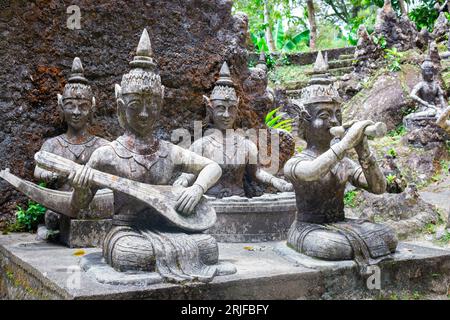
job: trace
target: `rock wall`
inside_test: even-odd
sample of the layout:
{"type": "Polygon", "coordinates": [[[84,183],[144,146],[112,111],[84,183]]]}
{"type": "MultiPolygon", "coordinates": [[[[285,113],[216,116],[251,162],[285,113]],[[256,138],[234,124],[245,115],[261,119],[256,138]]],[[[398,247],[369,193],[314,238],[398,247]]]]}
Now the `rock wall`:
{"type": "MultiPolygon", "coordinates": [[[[1,0],[0,5],[0,88],[0,168],[10,167],[13,173],[31,180],[34,166],[33,156],[45,139],[63,133],[65,128],[58,116],[56,96],[63,88],[74,56],[79,56],[83,62],[86,77],[90,80],[98,103],[92,133],[113,140],[121,131],[115,115],[114,84],[120,82],[122,74],[127,72],[141,33],[145,26],[149,31],[155,57],[159,65],[163,84],[167,87],[164,111],[159,122],[158,136],[169,139],[172,129],[181,127],[192,129],[194,120],[202,120],[206,114],[201,95],[210,93],[223,61],[227,60],[241,100],[240,118],[243,126],[248,127],[261,124],[265,110],[259,104],[258,113],[254,111],[249,94],[256,88],[244,88],[243,84],[249,75],[247,64],[247,19],[244,15],[231,16],[232,0],[173,0],[161,1],[155,0],[135,1],[107,0],[95,1],[80,0],[68,1],[44,0],[39,1],[11,0],[1,0]],[[66,11],[71,4],[79,6],[81,13],[81,30],[72,30],[67,27],[67,20],[70,15],[66,11]]],[[[0,180],[0,217],[13,211],[19,196],[6,182],[0,180]]]]}

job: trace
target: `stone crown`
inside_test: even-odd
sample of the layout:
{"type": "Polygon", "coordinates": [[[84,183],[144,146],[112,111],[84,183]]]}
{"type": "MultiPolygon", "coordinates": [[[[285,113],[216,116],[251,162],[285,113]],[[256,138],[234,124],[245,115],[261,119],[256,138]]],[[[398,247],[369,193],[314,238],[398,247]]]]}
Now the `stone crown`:
{"type": "Polygon", "coordinates": [[[147,30],[144,29],[139,42],[134,59],[130,63],[132,68],[129,73],[123,75],[121,83],[121,88],[122,94],[127,93],[133,93],[145,91],[149,91],[155,94],[162,96],[163,92],[160,75],[159,77],[156,63],[154,62],[150,39],[147,30]]]}
{"type": "Polygon", "coordinates": [[[212,92],[211,96],[211,100],[230,100],[237,101],[237,96],[234,88],[234,84],[232,80],[227,62],[225,61],[222,66],[219,73],[219,78],[216,82],[216,84],[212,92]]]}
{"type": "Polygon", "coordinates": [[[80,58],[75,57],[72,64],[71,75],[69,76],[68,83],[65,85],[63,93],[63,99],[71,98],[74,99],[91,99],[93,96],[92,89],[88,84],[88,80],[84,76],[84,70],[80,58]]]}

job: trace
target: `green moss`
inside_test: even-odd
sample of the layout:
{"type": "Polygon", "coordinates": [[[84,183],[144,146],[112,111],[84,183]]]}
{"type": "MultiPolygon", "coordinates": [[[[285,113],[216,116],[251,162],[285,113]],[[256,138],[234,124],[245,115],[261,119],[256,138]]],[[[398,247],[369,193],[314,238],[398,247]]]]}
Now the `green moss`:
{"type": "Polygon", "coordinates": [[[358,192],[355,190],[351,191],[349,191],[345,193],[344,198],[344,205],[347,207],[353,208],[357,206],[358,203],[357,198],[358,192]]]}
{"type": "Polygon", "coordinates": [[[312,65],[307,65],[303,66],[299,65],[285,65],[283,66],[278,66],[276,67],[268,73],[269,85],[273,87],[282,87],[288,89],[293,89],[294,87],[301,86],[304,84],[307,84],[310,79],[310,75],[306,73],[312,70],[312,65]]]}

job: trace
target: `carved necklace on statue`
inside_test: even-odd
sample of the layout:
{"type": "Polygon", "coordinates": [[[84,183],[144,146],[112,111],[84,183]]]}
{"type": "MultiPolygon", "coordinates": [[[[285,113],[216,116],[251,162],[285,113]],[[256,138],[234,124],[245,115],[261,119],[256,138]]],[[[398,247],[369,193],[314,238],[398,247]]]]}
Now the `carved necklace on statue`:
{"type": "MultiPolygon", "coordinates": [[[[165,150],[158,139],[157,139],[149,146],[145,148],[145,154],[137,153],[136,150],[132,150],[131,148],[127,147],[127,143],[123,140],[126,138],[122,136],[113,141],[112,145],[116,153],[119,157],[128,159],[133,158],[134,162],[146,169],[148,172],[154,164],[161,158],[167,157],[167,152],[164,152],[165,150]]],[[[135,171],[133,167],[131,171],[135,171]]]]}
{"type": "Polygon", "coordinates": [[[239,143],[241,142],[238,136],[234,134],[231,138],[221,138],[214,136],[216,135],[211,135],[210,137],[212,141],[212,142],[216,147],[216,149],[218,149],[222,150],[223,157],[229,160],[224,162],[227,164],[232,163],[233,161],[236,157],[237,152],[242,150],[239,150],[239,143]],[[231,146],[231,151],[230,149],[231,146]]]}
{"type": "Polygon", "coordinates": [[[81,138],[81,139],[75,141],[71,141],[66,135],[67,134],[64,134],[58,137],[58,139],[59,143],[71,153],[75,156],[76,159],[78,159],[82,156],[86,149],[91,147],[95,144],[96,140],[97,140],[95,136],[88,136],[85,140],[81,138]]]}

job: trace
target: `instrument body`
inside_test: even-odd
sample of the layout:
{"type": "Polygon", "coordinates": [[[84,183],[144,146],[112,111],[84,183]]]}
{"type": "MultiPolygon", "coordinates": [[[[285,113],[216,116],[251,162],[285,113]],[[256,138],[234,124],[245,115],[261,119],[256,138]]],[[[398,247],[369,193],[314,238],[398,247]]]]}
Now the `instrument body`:
{"type": "MultiPolygon", "coordinates": [[[[92,183],[96,186],[109,189],[126,194],[144,203],[153,209],[162,216],[167,219],[169,223],[187,231],[196,232],[203,231],[211,227],[216,222],[216,214],[212,206],[208,204],[207,200],[203,197],[197,205],[194,213],[190,215],[183,215],[177,212],[174,207],[179,195],[185,189],[179,186],[175,187],[171,186],[157,185],[151,185],[106,173],[92,168],[92,183]]],[[[35,154],[35,159],[38,164],[45,169],[56,172],[59,174],[68,176],[72,172],[81,168],[81,165],[51,153],[41,151],[35,154]]]]}

